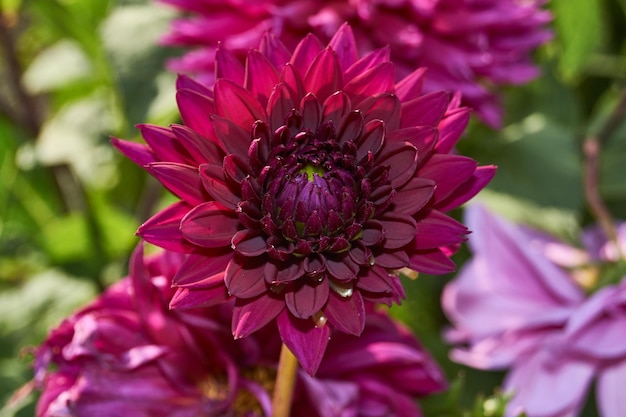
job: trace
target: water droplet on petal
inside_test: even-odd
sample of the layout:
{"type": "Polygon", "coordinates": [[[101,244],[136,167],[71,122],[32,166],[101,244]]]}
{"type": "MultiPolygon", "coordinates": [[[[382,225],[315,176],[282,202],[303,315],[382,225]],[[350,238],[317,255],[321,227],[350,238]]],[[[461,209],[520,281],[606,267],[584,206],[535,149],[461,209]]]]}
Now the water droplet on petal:
{"type": "Polygon", "coordinates": [[[340,296],[346,298],[351,297],[353,293],[353,288],[352,284],[340,283],[329,280],[329,283],[332,289],[340,296]]]}
{"type": "Polygon", "coordinates": [[[328,319],[327,318],[323,313],[322,311],[319,311],[313,315],[312,318],[316,327],[321,328],[323,328],[326,324],[328,319]]]}

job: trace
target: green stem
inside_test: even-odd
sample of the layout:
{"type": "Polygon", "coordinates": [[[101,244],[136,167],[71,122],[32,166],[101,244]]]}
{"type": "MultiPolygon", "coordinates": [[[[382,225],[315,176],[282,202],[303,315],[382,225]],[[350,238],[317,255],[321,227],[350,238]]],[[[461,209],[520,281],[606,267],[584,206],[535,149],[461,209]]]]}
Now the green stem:
{"type": "Polygon", "coordinates": [[[272,403],[272,417],[289,417],[291,408],[296,377],[296,373],[298,368],[298,360],[284,343],[281,350],[272,403]]]}

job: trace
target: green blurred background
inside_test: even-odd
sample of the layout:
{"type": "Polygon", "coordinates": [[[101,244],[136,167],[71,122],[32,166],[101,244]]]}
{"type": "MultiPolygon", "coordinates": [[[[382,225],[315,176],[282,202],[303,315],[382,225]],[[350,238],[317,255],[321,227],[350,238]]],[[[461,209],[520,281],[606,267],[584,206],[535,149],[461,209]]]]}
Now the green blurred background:
{"type": "MultiPolygon", "coordinates": [[[[177,121],[174,91],[175,76],[164,70],[164,60],[181,52],[157,46],[157,38],[166,32],[174,11],[148,1],[96,0],[0,0],[0,372],[0,417],[34,415],[35,394],[14,393],[31,379],[30,352],[61,319],[126,273],[127,258],[138,239],[133,235],[137,227],[170,198],[153,179],[113,150],[109,143],[109,136],[140,140],[134,124],[147,122],[165,125],[177,121]]],[[[553,0],[546,6],[554,11],[555,39],[535,53],[544,75],[528,85],[505,89],[506,127],[496,132],[473,120],[458,149],[483,164],[499,164],[499,173],[480,198],[501,215],[545,229],[574,243],[581,227],[593,221],[585,202],[582,184],[582,143],[584,138],[599,132],[626,88],[626,0],[553,0]]],[[[498,416],[497,397],[486,402],[474,400],[478,395],[492,396],[503,374],[472,371],[449,362],[441,332],[447,323],[439,308],[439,293],[450,277],[422,277],[406,283],[409,301],[392,311],[412,328],[441,364],[451,380],[451,391],[422,402],[427,416],[498,416]]],[[[600,190],[614,217],[626,219],[626,123],[618,123],[601,154],[600,190]]],[[[460,266],[469,256],[465,247],[454,258],[460,266]]],[[[591,398],[583,416],[596,416],[591,398]]]]}

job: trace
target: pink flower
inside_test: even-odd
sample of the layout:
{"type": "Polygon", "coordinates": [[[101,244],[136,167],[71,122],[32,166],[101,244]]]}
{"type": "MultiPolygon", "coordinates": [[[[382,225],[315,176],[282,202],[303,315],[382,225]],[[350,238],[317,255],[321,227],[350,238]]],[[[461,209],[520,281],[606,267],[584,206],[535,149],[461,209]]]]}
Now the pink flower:
{"type": "MultiPolygon", "coordinates": [[[[42,392],[37,408],[37,417],[83,416],[87,417],[108,416],[158,417],[237,416],[258,417],[271,415],[270,396],[280,349],[280,339],[273,328],[246,339],[234,341],[230,335],[229,326],[232,303],[189,311],[168,310],[171,279],[183,260],[183,255],[165,252],[143,260],[140,247],[131,259],[131,275],[117,283],[91,304],[66,319],[37,350],[35,362],[36,379],[42,392]]],[[[386,416],[410,417],[422,415],[413,401],[414,397],[442,389],[446,385],[441,372],[431,358],[408,332],[380,311],[369,315],[362,338],[339,334],[328,346],[335,354],[322,362],[316,379],[299,370],[292,413],[293,417],[386,416]]]]}
{"type": "Polygon", "coordinates": [[[148,125],[140,126],[147,146],[113,139],[116,146],[181,199],[142,224],[138,232],[146,241],[170,250],[191,254],[173,279],[177,290],[171,304],[174,309],[216,305],[231,295],[236,298],[232,329],[236,339],[247,336],[276,318],[281,337],[310,373],[314,373],[325,349],[332,326],[348,334],[360,335],[365,324],[365,302],[392,304],[405,297],[396,269],[405,268],[432,273],[446,273],[455,268],[449,256],[465,238],[466,227],[442,213],[470,200],[493,176],[495,167],[478,167],[475,160],[450,153],[468,121],[468,109],[458,107],[458,100],[443,92],[421,95],[421,69],[395,84],[387,47],[358,59],[351,28],[345,24],[325,49],[313,35],[305,37],[292,55],[273,35],[265,36],[258,50],[250,50],[244,67],[225,49],[217,50],[217,80],[213,92],[185,77],[179,78],[177,99],[184,124],[166,128],[148,125]]]}
{"type": "Polygon", "coordinates": [[[169,67],[174,71],[196,74],[210,82],[213,77],[215,48],[219,42],[243,57],[249,48],[256,47],[264,32],[270,30],[290,47],[294,47],[306,33],[312,32],[326,42],[337,32],[343,22],[349,22],[354,29],[360,51],[367,52],[386,45],[390,45],[392,57],[401,79],[420,66],[430,68],[425,85],[426,91],[461,91],[465,104],[475,108],[483,120],[494,127],[501,125],[502,111],[493,87],[505,84],[522,84],[535,77],[538,71],[531,61],[531,51],[551,38],[551,32],[544,27],[551,19],[550,13],[540,8],[544,0],[376,0],[286,1],[282,0],[236,1],[160,0],[192,14],[174,21],[170,33],[163,38],[163,44],[198,48],[171,62],[169,67]]]}
{"type": "MultiPolygon", "coordinates": [[[[600,254],[611,252],[605,238],[601,239],[596,229],[586,232],[583,240],[591,245],[584,251],[537,232],[513,225],[490,214],[480,206],[470,206],[467,211],[467,223],[476,231],[470,244],[474,255],[457,276],[445,289],[442,300],[444,309],[454,326],[447,336],[449,341],[467,345],[453,349],[451,355],[454,360],[481,369],[510,369],[504,383],[504,389],[514,394],[505,415],[515,417],[524,411],[528,417],[575,417],[584,403],[586,392],[594,377],[598,377],[597,394],[598,404],[602,417],[615,417],[622,415],[626,403],[618,387],[626,385],[626,344],[623,336],[626,323],[626,278],[619,285],[609,285],[586,297],[581,286],[580,275],[562,267],[579,268],[607,258],[600,254]]],[[[626,225],[621,225],[622,235],[626,230],[626,225]]]]}

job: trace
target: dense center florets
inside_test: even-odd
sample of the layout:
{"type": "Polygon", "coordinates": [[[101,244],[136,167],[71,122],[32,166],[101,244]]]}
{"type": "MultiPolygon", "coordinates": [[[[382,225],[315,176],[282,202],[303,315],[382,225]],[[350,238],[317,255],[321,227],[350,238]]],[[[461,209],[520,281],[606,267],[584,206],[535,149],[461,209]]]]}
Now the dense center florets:
{"type": "Polygon", "coordinates": [[[259,218],[258,227],[267,238],[267,254],[277,261],[287,261],[293,256],[300,257],[316,254],[338,254],[350,250],[363,235],[364,224],[385,207],[378,207],[371,199],[372,190],[385,185],[389,190],[384,206],[390,203],[391,195],[388,178],[388,167],[373,167],[373,155],[369,153],[359,159],[357,150],[363,123],[358,124],[356,132],[338,131],[333,121],[319,122],[294,109],[287,116],[284,124],[270,133],[265,123],[257,122],[253,130],[254,139],[248,151],[256,165],[257,177],[244,179],[242,192],[244,199],[239,206],[240,218],[245,225],[248,218],[259,218]]]}

